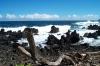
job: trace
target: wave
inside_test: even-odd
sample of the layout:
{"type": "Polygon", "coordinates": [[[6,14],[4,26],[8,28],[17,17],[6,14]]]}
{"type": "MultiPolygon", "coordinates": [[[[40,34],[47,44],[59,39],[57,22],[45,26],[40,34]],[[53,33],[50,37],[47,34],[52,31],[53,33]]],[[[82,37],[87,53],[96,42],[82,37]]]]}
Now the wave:
{"type": "MultiPolygon", "coordinates": [[[[29,28],[34,28],[38,29],[39,32],[38,35],[34,35],[35,42],[38,47],[40,43],[41,45],[42,43],[42,47],[46,46],[44,44],[47,39],[47,37],[52,33],[49,33],[51,29],[51,28],[53,25],[48,25],[46,26],[34,26],[29,28]]],[[[71,27],[70,25],[55,25],[55,26],[59,28],[59,32],[57,33],[52,34],[55,35],[59,40],[61,38],[61,34],[62,35],[68,31],[71,27]],[[58,34],[59,34],[59,35],[58,36],[58,34]]],[[[2,29],[5,29],[5,31],[10,31],[8,30],[16,31],[16,32],[20,30],[22,31],[26,28],[28,27],[25,26],[21,26],[23,27],[6,27],[2,29]]],[[[27,40],[22,38],[21,40],[17,40],[19,41],[17,42],[21,44],[25,42],[28,43],[27,40]]],[[[3,27],[0,28],[1,30],[2,28],[3,27]]]]}
{"type": "Polygon", "coordinates": [[[100,25],[100,23],[97,21],[93,22],[89,20],[85,22],[77,22],[74,24],[80,26],[80,28],[84,28],[83,27],[87,28],[87,26],[92,25],[100,25]]]}
{"type": "MultiPolygon", "coordinates": [[[[39,33],[38,34],[40,35],[34,35],[35,42],[38,47],[40,43],[41,44],[43,48],[45,45],[44,43],[46,42],[48,36],[51,35],[51,33],[49,33],[51,29],[51,26],[54,26],[52,25],[47,25],[45,26],[34,26],[29,28],[34,28],[38,29],[39,33]]],[[[92,33],[96,31],[97,30],[89,30],[85,28],[86,29],[82,29],[82,27],[87,27],[87,26],[92,24],[93,26],[95,24],[100,25],[100,23],[98,22],[94,22],[88,21],[86,22],[76,22],[75,25],[79,25],[77,26],[81,29],[77,29],[77,34],[78,32],[80,36],[82,36],[86,33],[92,33]]],[[[52,36],[53,35],[59,39],[62,37],[60,36],[65,34],[63,33],[65,33],[69,30],[73,31],[75,29],[71,29],[71,25],[54,25],[59,28],[59,32],[57,33],[52,33],[52,36]]],[[[98,39],[89,38],[83,37],[85,39],[80,42],[84,43],[88,43],[92,46],[100,46],[100,40],[99,42],[100,38],[98,39]]],[[[4,28],[6,32],[7,31],[12,30],[13,31],[17,31],[21,30],[22,32],[26,27],[27,29],[27,26],[23,26],[21,27],[6,27],[4,28]]],[[[18,43],[22,44],[24,42],[28,43],[27,40],[22,38],[21,40],[18,40],[18,43]]],[[[1,30],[3,28],[1,27],[0,27],[1,30]]]]}

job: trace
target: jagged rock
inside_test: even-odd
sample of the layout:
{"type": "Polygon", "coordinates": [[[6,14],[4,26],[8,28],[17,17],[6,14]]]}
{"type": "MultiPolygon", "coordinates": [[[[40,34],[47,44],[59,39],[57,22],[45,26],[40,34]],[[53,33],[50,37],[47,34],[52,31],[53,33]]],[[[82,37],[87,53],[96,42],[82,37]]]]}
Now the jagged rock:
{"type": "Polygon", "coordinates": [[[92,25],[88,26],[88,29],[95,30],[96,30],[100,29],[100,26],[96,25],[92,25]]]}
{"type": "Polygon", "coordinates": [[[71,39],[70,37],[71,43],[75,43],[79,41],[80,40],[80,36],[79,35],[76,31],[75,29],[71,34],[71,39]]]}
{"type": "Polygon", "coordinates": [[[50,33],[55,33],[59,32],[59,28],[58,28],[54,26],[52,26],[51,29],[50,33]]]}
{"type": "Polygon", "coordinates": [[[73,42],[74,43],[75,43],[79,41],[80,40],[80,36],[79,35],[76,31],[76,30],[71,33],[70,30],[66,33],[65,32],[66,36],[64,35],[62,35],[60,40],[58,39],[53,35],[49,35],[49,36],[46,43],[48,46],[49,44],[51,49],[52,48],[54,50],[58,49],[58,48],[62,50],[62,49],[66,49],[69,50],[73,42]]]}
{"type": "Polygon", "coordinates": [[[59,40],[53,35],[49,35],[48,39],[46,43],[48,45],[58,44],[59,42],[59,40]]]}
{"type": "Polygon", "coordinates": [[[1,29],[0,34],[3,35],[5,34],[5,30],[3,29],[1,29]]]}
{"type": "Polygon", "coordinates": [[[98,34],[95,32],[93,33],[85,33],[84,36],[85,37],[97,39],[98,34]]]}

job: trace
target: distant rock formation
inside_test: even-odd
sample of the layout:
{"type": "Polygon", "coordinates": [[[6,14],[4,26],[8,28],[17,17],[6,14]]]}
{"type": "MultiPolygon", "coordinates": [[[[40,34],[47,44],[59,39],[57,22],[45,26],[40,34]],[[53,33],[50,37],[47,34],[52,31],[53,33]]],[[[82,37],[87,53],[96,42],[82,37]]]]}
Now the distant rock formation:
{"type": "Polygon", "coordinates": [[[100,36],[100,26],[96,25],[92,25],[88,26],[88,29],[94,30],[98,30],[93,33],[85,33],[84,36],[85,37],[97,39],[98,36],[100,36]]]}
{"type": "Polygon", "coordinates": [[[86,33],[85,32],[84,37],[97,39],[97,35],[98,36],[96,32],[92,33],[86,33]]]}
{"type": "Polygon", "coordinates": [[[53,35],[49,35],[46,43],[48,45],[52,45],[52,47],[59,48],[57,47],[61,48],[65,48],[68,49],[70,45],[79,41],[80,40],[80,36],[79,35],[76,31],[76,30],[72,32],[70,32],[70,29],[66,34],[66,36],[62,35],[60,40],[58,39],[53,35]]]}
{"type": "Polygon", "coordinates": [[[88,26],[88,29],[92,30],[96,30],[100,29],[100,26],[96,25],[92,25],[88,26]]]}
{"type": "Polygon", "coordinates": [[[59,32],[59,28],[58,28],[54,26],[52,26],[51,29],[50,33],[55,33],[59,32]]]}

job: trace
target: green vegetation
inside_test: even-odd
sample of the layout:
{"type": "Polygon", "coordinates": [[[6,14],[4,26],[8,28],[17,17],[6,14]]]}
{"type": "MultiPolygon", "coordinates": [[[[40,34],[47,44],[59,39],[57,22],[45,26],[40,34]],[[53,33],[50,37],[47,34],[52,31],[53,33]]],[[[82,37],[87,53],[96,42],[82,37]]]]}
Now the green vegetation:
{"type": "Polygon", "coordinates": [[[22,64],[16,64],[16,66],[33,66],[30,64],[26,64],[28,65],[22,64]]]}

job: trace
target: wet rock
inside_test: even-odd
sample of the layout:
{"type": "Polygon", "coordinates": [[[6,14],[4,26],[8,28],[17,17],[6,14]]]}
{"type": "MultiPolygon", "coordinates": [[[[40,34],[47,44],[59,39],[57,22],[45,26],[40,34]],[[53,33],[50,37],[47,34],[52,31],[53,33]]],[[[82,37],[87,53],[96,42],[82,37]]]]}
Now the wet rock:
{"type": "Polygon", "coordinates": [[[79,41],[80,40],[80,36],[79,35],[76,31],[75,29],[71,34],[71,39],[70,37],[71,43],[75,43],[79,41]]]}
{"type": "Polygon", "coordinates": [[[58,39],[53,35],[49,35],[48,39],[46,43],[48,45],[59,44],[59,39],[58,39]]]}
{"type": "Polygon", "coordinates": [[[88,29],[92,30],[96,30],[100,29],[100,26],[96,25],[92,25],[88,26],[88,29]]]}
{"type": "Polygon", "coordinates": [[[65,49],[69,50],[72,44],[77,42],[81,39],[80,38],[79,34],[75,31],[74,30],[71,34],[70,29],[66,34],[65,32],[66,36],[64,35],[62,35],[60,40],[58,39],[53,35],[49,35],[49,36],[46,43],[48,47],[50,44],[50,48],[54,50],[58,50],[58,49],[62,50],[65,49]]]}
{"type": "Polygon", "coordinates": [[[59,28],[58,28],[54,26],[52,26],[51,29],[50,33],[55,33],[59,32],[59,28]]]}
{"type": "Polygon", "coordinates": [[[86,33],[85,32],[84,37],[97,39],[98,34],[95,32],[93,33],[86,33]]]}

